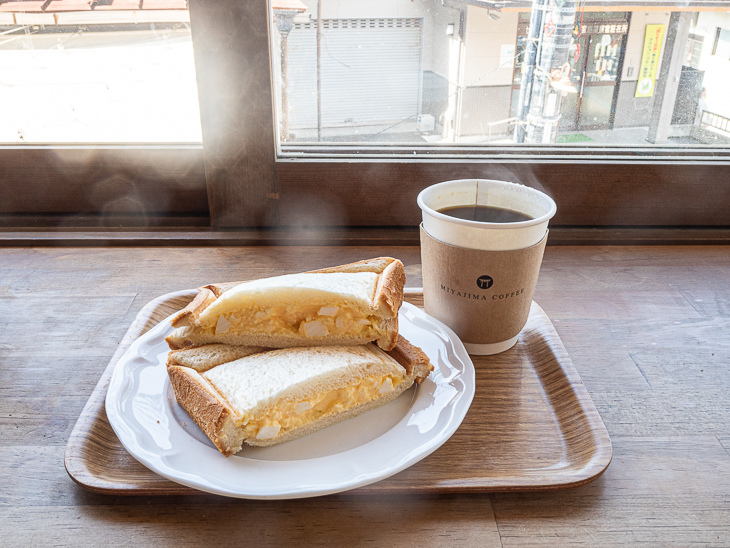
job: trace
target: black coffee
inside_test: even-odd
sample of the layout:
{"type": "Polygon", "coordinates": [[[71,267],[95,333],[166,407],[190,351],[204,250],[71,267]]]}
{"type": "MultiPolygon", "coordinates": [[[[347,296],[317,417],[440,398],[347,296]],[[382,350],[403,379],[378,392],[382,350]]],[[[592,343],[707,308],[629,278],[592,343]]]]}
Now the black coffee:
{"type": "Polygon", "coordinates": [[[504,208],[480,205],[473,205],[469,206],[456,206],[439,209],[440,213],[460,219],[496,223],[511,223],[531,220],[533,217],[520,212],[504,208]]]}

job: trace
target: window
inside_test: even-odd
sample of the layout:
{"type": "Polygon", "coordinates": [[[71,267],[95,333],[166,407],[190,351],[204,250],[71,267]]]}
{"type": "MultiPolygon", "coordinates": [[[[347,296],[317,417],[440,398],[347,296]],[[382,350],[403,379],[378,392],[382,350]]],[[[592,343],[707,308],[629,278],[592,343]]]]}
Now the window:
{"type": "Polygon", "coordinates": [[[541,144],[583,146],[669,144],[727,146],[729,134],[707,131],[684,121],[697,118],[701,91],[704,87],[714,113],[728,117],[727,106],[717,99],[725,94],[727,66],[702,58],[702,42],[728,14],[712,10],[685,12],[672,22],[671,11],[645,11],[629,2],[614,4],[628,11],[596,11],[596,2],[568,3],[561,11],[554,2],[511,2],[512,9],[495,9],[499,2],[455,4],[426,0],[415,2],[397,0],[386,6],[343,0],[305,0],[273,5],[272,30],[280,154],[316,143],[407,143],[412,146],[541,144]],[[683,64],[701,73],[683,72],[678,86],[669,73],[679,72],[683,64]],[[687,48],[679,55],[674,44],[685,40],[687,48]],[[538,6],[535,21],[530,22],[532,5],[538,6]],[[668,115],[678,111],[670,125],[668,115]]]}
{"type": "MultiPolygon", "coordinates": [[[[150,23],[132,23],[120,18],[121,11],[65,12],[60,14],[9,12],[15,15],[39,16],[54,15],[58,24],[26,24],[2,26],[3,38],[0,48],[0,72],[3,76],[3,85],[0,89],[0,103],[16,107],[6,110],[0,121],[0,143],[201,143],[201,134],[192,46],[187,9],[145,11],[150,23]],[[93,24],[78,24],[92,20],[93,24]]],[[[2,5],[24,4],[17,2],[2,5]]]]}
{"type": "MultiPolygon", "coordinates": [[[[672,11],[685,5],[675,2],[661,2],[666,10],[645,11],[630,2],[622,4],[624,11],[605,10],[600,2],[575,3],[583,8],[570,23],[568,67],[556,74],[554,83],[564,85],[558,95],[549,86],[540,107],[544,118],[560,119],[547,134],[516,144],[514,137],[520,122],[515,106],[523,80],[529,28],[530,2],[509,2],[510,9],[498,10],[507,2],[448,3],[434,2],[407,3],[380,14],[369,12],[361,3],[303,2],[290,15],[294,22],[289,39],[297,32],[296,22],[305,20],[312,29],[321,18],[320,51],[321,116],[318,141],[313,142],[311,127],[289,125],[286,139],[278,139],[279,221],[285,224],[317,222],[308,213],[315,204],[325,204],[343,224],[408,224],[418,222],[417,213],[402,216],[416,189],[439,180],[475,176],[488,176],[542,185],[562,204],[555,223],[570,225],[665,225],[688,224],[728,224],[728,216],[705,199],[691,172],[717,177],[720,187],[709,192],[717,198],[726,196],[728,134],[709,123],[695,123],[703,88],[686,84],[682,68],[685,42],[689,34],[707,36],[715,22],[729,15],[707,4],[701,12],[672,11]],[[360,17],[373,21],[392,16],[421,19],[421,42],[400,35],[404,44],[421,46],[421,112],[405,112],[399,120],[383,116],[380,126],[362,119],[340,120],[337,128],[326,126],[327,66],[327,27],[332,19],[360,17]],[[680,103],[666,89],[670,79],[661,61],[669,58],[683,89],[680,103]],[[382,196],[396,194],[397,208],[377,209],[382,196]],[[424,93],[441,93],[438,111],[424,93]],[[317,180],[336,180],[335,190],[317,180]],[[672,124],[676,105],[682,118],[672,124]],[[435,87],[434,74],[445,83],[435,87]],[[690,201],[692,213],[682,209],[690,201]]],[[[728,108],[719,104],[727,86],[719,81],[730,67],[707,67],[705,108],[728,108]]],[[[280,132],[283,110],[304,108],[304,103],[292,97],[292,65],[288,64],[288,106],[275,96],[280,132]]],[[[338,67],[354,67],[355,56],[343,50],[337,54],[338,67]]],[[[273,50],[284,52],[279,32],[272,30],[273,50]]],[[[280,58],[273,59],[275,81],[283,81],[280,58]]],[[[310,105],[316,105],[316,90],[311,86],[297,91],[309,94],[310,105]]],[[[389,112],[387,94],[376,99],[382,113],[389,112]]],[[[310,38],[309,54],[316,66],[316,38],[310,38]]],[[[401,86],[402,91],[417,96],[419,85],[401,86]]],[[[541,28],[550,28],[551,17],[546,15],[541,28]]],[[[272,29],[279,17],[274,4],[272,29]]],[[[307,70],[308,77],[316,79],[316,69],[307,70]]],[[[340,74],[336,85],[347,87],[340,74]]],[[[361,46],[365,37],[352,38],[361,46]]]]}
{"type": "Polygon", "coordinates": [[[701,56],[705,37],[701,35],[690,33],[685,50],[684,66],[688,66],[698,70],[700,67],[701,56]]]}
{"type": "Polygon", "coordinates": [[[4,197],[0,204],[3,224],[101,223],[106,226],[120,223],[147,225],[164,212],[176,216],[176,222],[206,222],[208,216],[204,181],[200,119],[188,12],[185,0],[150,1],[110,0],[88,3],[51,0],[45,2],[17,1],[0,3],[0,104],[4,105],[0,125],[0,181],[4,197]]]}
{"type": "MultiPolygon", "coordinates": [[[[500,178],[544,187],[560,204],[555,224],[566,226],[727,226],[727,149],[723,142],[693,143],[694,135],[667,135],[666,144],[627,142],[596,145],[577,137],[558,142],[557,137],[597,131],[617,135],[623,123],[644,116],[647,135],[653,122],[672,133],[672,109],[652,117],[651,98],[637,97],[648,25],[664,25],[662,43],[666,56],[666,36],[674,35],[679,59],[684,57],[689,22],[697,21],[692,34],[708,35],[695,27],[712,28],[712,20],[671,11],[682,2],[662,2],[667,11],[633,12],[631,6],[601,19],[601,3],[588,0],[577,40],[585,40],[571,70],[554,75],[554,83],[578,88],[570,79],[579,69],[585,91],[568,122],[554,125],[555,140],[528,140],[524,143],[506,142],[524,119],[496,126],[488,125],[514,117],[515,88],[524,78],[515,74],[516,56],[523,55],[518,34],[531,2],[490,2],[445,4],[452,13],[444,13],[441,1],[391,2],[387,14],[349,13],[350,2],[336,3],[341,12],[327,13],[327,1],[272,0],[272,12],[263,5],[226,0],[218,2],[200,1],[190,6],[205,154],[205,181],[211,221],[215,226],[416,226],[419,216],[414,197],[423,186],[443,180],[468,177],[500,178]],[[380,87],[367,78],[343,91],[342,68],[368,46],[387,42],[403,67],[380,87]],[[483,71],[468,46],[470,20],[501,28],[515,22],[483,60],[483,71]],[[426,49],[424,40],[435,28],[450,46],[426,49]],[[497,86],[481,85],[483,73],[500,77],[497,86]],[[333,105],[331,97],[355,99],[355,106],[333,105]],[[396,102],[384,99],[393,87],[403,91],[396,102]],[[620,118],[627,105],[640,113],[620,118]],[[658,12],[667,18],[663,23],[652,19],[658,12]],[[296,106],[296,111],[282,110],[283,104],[296,106]],[[491,128],[491,138],[484,140],[485,128],[491,128]],[[433,13],[413,13],[433,6],[433,13]],[[343,30],[360,33],[355,40],[343,30]],[[384,111],[392,117],[371,118],[384,111]]],[[[554,119],[567,102],[561,92],[560,101],[539,103],[554,119]]],[[[361,68],[385,63],[383,51],[357,65],[361,68]]],[[[718,129],[695,123],[681,131],[719,133],[718,129]]],[[[485,32],[473,40],[488,43],[494,33],[485,32]]],[[[663,74],[649,83],[657,94],[663,74]]],[[[660,71],[661,59],[649,60],[660,71]]],[[[371,3],[356,3],[362,11],[371,3]]],[[[713,94],[707,93],[708,108],[713,94]]]]}

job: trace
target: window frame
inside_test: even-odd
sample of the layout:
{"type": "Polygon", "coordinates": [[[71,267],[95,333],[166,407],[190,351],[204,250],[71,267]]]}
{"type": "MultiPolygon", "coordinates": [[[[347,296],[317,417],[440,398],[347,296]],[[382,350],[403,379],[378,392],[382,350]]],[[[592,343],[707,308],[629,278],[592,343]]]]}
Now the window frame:
{"type": "Polygon", "coordinates": [[[139,198],[137,211],[131,199],[125,211],[131,215],[191,215],[215,227],[377,226],[416,226],[421,219],[415,198],[424,187],[443,180],[478,177],[510,180],[544,188],[559,204],[554,226],[653,227],[679,226],[706,227],[730,226],[730,154],[727,150],[685,147],[607,147],[603,149],[522,147],[491,148],[461,147],[412,149],[384,144],[366,148],[349,146],[289,147],[277,152],[270,31],[269,2],[190,0],[189,4],[204,145],[120,146],[0,146],[0,185],[4,193],[14,195],[0,213],[47,214],[98,213],[119,198],[119,188],[104,188],[104,181],[126,180],[139,198]],[[96,191],[95,198],[78,201],[78,196],[96,191]],[[157,211],[145,204],[144,199],[159,206],[157,211]],[[72,181],[71,190],[62,186],[72,181]]]}

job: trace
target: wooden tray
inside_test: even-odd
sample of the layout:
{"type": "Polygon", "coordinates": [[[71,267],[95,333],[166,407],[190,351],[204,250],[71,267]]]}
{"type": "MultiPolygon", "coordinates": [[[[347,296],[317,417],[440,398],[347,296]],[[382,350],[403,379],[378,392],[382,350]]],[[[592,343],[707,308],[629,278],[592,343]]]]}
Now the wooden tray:
{"type": "MultiPolygon", "coordinates": [[[[611,462],[612,448],[607,431],[549,318],[537,304],[533,302],[529,320],[515,347],[499,355],[486,357],[472,356],[476,371],[476,394],[465,420],[450,440],[434,453],[405,471],[379,482],[350,492],[355,494],[397,492],[401,493],[486,492],[556,489],[583,485],[599,477],[611,462]]],[[[188,303],[195,291],[183,291],[162,296],[146,305],[140,312],[124,337],[83,410],[68,441],[65,453],[65,468],[72,479],[90,491],[118,495],[169,495],[201,493],[156,475],[131,457],[122,446],[108,423],[104,405],[107,388],[113,368],[134,339],[188,303]]],[[[408,302],[422,306],[422,294],[419,290],[406,292],[408,302]]]]}

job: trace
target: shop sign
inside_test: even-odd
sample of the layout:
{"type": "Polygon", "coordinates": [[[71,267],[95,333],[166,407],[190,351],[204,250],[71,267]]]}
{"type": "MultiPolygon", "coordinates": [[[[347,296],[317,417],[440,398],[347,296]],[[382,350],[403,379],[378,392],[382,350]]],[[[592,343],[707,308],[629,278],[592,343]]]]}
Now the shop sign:
{"type": "Polygon", "coordinates": [[[588,25],[585,25],[581,33],[588,34],[626,34],[628,30],[628,24],[592,24],[588,25]]]}
{"type": "Polygon", "coordinates": [[[656,77],[658,71],[664,34],[665,26],[662,24],[646,25],[645,38],[635,97],[651,97],[654,92],[656,77]]]}

